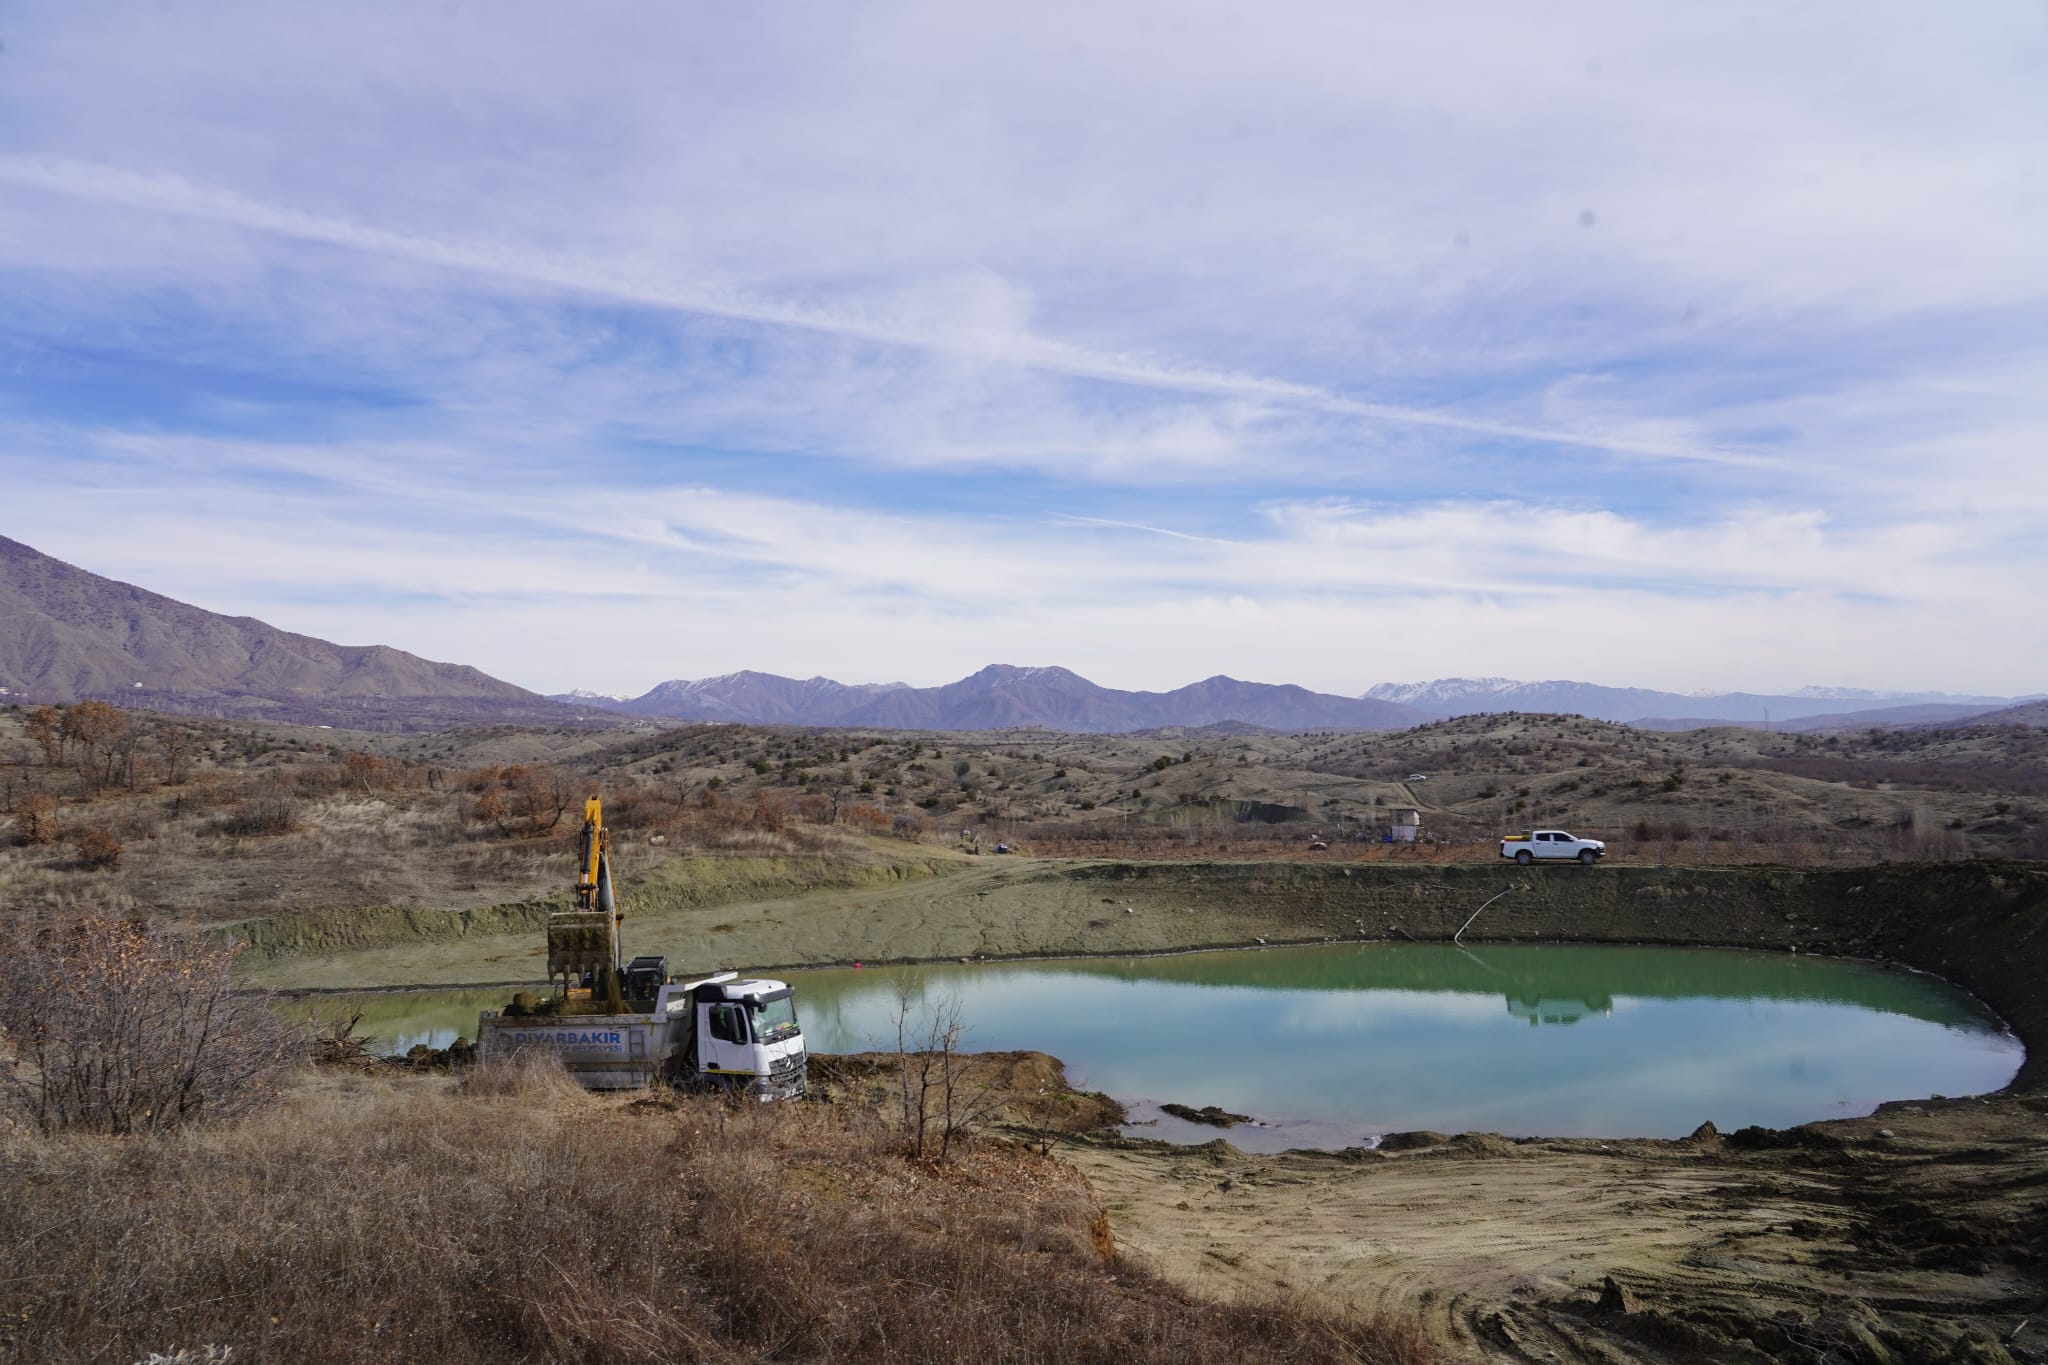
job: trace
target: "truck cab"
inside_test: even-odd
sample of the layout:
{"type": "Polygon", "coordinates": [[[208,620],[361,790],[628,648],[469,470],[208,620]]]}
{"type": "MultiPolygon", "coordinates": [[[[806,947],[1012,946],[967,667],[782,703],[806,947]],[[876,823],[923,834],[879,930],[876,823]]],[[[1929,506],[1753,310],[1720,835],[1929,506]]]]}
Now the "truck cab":
{"type": "Polygon", "coordinates": [[[793,988],[785,982],[767,979],[742,979],[730,971],[665,988],[659,1008],[680,1026],[680,1038],[671,1063],[676,1079],[724,1088],[765,1100],[800,1098],[806,1091],[807,1053],[795,1012],[793,988]]]}

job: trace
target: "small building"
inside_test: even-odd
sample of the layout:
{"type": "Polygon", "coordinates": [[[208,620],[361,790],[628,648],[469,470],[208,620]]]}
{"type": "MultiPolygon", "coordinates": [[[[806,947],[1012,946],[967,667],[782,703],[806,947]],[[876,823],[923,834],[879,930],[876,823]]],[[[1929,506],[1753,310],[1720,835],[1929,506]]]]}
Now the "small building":
{"type": "Polygon", "coordinates": [[[1415,842],[1419,836],[1421,823],[1419,810],[1414,808],[1397,808],[1392,809],[1391,839],[1396,842],[1415,842]]]}

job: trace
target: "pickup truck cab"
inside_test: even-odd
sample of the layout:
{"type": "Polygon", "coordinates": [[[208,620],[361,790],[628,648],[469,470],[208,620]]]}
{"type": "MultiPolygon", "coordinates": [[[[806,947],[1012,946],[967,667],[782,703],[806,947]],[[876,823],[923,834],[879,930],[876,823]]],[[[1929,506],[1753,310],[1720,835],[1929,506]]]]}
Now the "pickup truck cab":
{"type": "Polygon", "coordinates": [[[1538,860],[1575,860],[1582,864],[1590,866],[1604,856],[1605,846],[1602,841],[1580,838],[1562,830],[1537,830],[1504,838],[1500,846],[1500,856],[1526,866],[1538,860]]]}

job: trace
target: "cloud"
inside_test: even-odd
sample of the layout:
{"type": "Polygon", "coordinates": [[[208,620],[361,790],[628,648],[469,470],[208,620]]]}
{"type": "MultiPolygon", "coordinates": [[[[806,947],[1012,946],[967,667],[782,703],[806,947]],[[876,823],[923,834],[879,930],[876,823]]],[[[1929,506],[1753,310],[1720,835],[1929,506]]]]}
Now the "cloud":
{"type": "Polygon", "coordinates": [[[990,659],[1032,657],[1147,686],[1257,668],[1350,691],[1385,675],[1532,672],[1684,687],[1821,681],[2021,688],[2042,661],[2008,626],[2027,617],[2048,508],[2048,266],[2036,7],[1993,2],[1935,24],[1912,5],[1653,11],[1595,0],[1557,7],[1153,4],[972,10],[926,3],[735,10],[361,4],[343,15],[259,0],[148,10],[84,0],[11,18],[0,91],[0,278],[13,306],[0,338],[0,459],[28,539],[138,578],[379,638],[379,621],[522,678],[561,667],[543,640],[589,595],[626,640],[607,688],[739,666],[935,681],[990,659]],[[625,629],[634,609],[688,624],[687,636],[625,629]]]}
{"type": "MultiPolygon", "coordinates": [[[[503,487],[481,470],[449,473],[444,453],[421,447],[284,447],[122,435],[16,489],[36,528],[13,527],[55,554],[208,606],[350,641],[383,640],[436,657],[458,657],[534,687],[639,690],[665,679],[754,667],[805,675],[825,669],[849,681],[945,682],[993,659],[1064,663],[1114,685],[1165,689],[1217,671],[1353,694],[1428,657],[1456,672],[1615,677],[1644,686],[1789,686],[1807,677],[1895,687],[1953,684],[1956,659],[1972,659],[1971,684],[2019,692],[2048,662],[2048,648],[2015,641],[2003,623],[2026,612],[2032,589],[2011,563],[1984,565],[1943,525],[1837,528],[1823,513],[1763,509],[1676,525],[1513,501],[1392,507],[1321,501],[1270,504],[1250,532],[1219,537],[1094,517],[867,510],[671,483],[597,496],[568,469],[503,487]],[[586,655],[544,643],[602,638],[603,651],[586,655]],[[1911,660],[1892,648],[1902,630],[1917,641],[1911,660]]],[[[20,433],[7,448],[30,466],[20,433]]]]}

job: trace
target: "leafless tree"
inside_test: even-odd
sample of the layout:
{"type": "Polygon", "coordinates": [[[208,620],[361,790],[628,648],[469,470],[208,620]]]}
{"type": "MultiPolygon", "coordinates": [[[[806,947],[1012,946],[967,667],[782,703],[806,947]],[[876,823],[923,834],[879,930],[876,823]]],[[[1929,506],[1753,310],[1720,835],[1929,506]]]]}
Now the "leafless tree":
{"type": "Polygon", "coordinates": [[[152,736],[156,749],[164,764],[166,779],[172,786],[183,782],[195,742],[194,734],[188,727],[174,722],[159,722],[154,728],[152,736]]]}
{"type": "Polygon", "coordinates": [[[920,1016],[917,1007],[923,996],[922,978],[913,972],[897,980],[895,1027],[901,1121],[906,1146],[913,1159],[949,1160],[957,1147],[992,1119],[1010,1098],[1006,1091],[971,1073],[972,1064],[961,1048],[966,1031],[958,998],[947,996],[920,1016]]]}
{"type": "Polygon", "coordinates": [[[113,781],[117,746],[131,733],[129,717],[117,707],[103,701],[85,700],[64,709],[60,726],[61,737],[80,748],[83,767],[90,780],[98,785],[113,781]]]}
{"type": "Polygon", "coordinates": [[[541,833],[554,829],[578,798],[580,789],[576,781],[553,764],[535,764],[506,770],[506,780],[512,791],[513,811],[525,821],[530,832],[541,833]]]}
{"type": "Polygon", "coordinates": [[[44,705],[31,708],[25,715],[24,724],[25,733],[42,751],[45,764],[52,767],[60,766],[64,757],[64,740],[61,711],[55,707],[44,705]]]}

